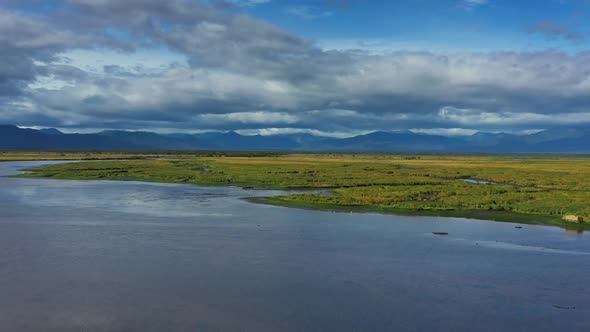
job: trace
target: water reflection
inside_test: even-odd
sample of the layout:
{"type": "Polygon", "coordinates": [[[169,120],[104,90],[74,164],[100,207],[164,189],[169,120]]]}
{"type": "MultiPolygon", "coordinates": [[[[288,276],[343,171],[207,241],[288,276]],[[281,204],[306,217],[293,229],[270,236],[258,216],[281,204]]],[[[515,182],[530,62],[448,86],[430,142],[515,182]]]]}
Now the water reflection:
{"type": "Polygon", "coordinates": [[[565,229],[566,233],[574,235],[581,237],[584,233],[584,229],[578,228],[567,228],[565,229]]]}

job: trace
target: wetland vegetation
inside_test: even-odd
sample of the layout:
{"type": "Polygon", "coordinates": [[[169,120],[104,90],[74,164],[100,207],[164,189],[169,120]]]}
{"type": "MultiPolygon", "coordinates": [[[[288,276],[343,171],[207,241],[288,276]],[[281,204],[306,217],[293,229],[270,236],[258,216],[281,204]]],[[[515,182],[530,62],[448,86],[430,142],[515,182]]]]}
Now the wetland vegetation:
{"type": "MultiPolygon", "coordinates": [[[[368,211],[412,215],[449,216],[525,223],[546,224],[578,228],[588,228],[588,223],[580,225],[562,220],[565,215],[581,216],[586,221],[590,215],[590,158],[585,156],[513,156],[420,155],[374,154],[249,154],[245,153],[157,154],[88,154],[86,159],[127,159],[95,162],[62,164],[35,168],[20,176],[65,179],[90,179],[131,180],[193,184],[209,186],[234,185],[251,188],[300,189],[331,189],[331,195],[313,192],[254,199],[263,203],[294,207],[348,211],[368,211]]],[[[79,154],[72,154],[30,155],[22,157],[41,159],[82,159],[79,154]]],[[[9,160],[8,153],[3,153],[4,160],[9,160]]],[[[11,158],[19,157],[17,152],[11,158]]]]}

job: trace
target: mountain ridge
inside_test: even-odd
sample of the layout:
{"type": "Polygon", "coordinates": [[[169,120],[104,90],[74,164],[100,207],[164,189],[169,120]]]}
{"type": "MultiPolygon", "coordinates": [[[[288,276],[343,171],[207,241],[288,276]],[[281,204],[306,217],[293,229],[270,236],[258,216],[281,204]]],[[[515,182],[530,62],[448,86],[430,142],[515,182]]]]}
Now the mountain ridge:
{"type": "Polygon", "coordinates": [[[12,125],[0,125],[0,149],[41,149],[64,150],[203,150],[302,151],[369,152],[495,153],[590,153],[590,130],[575,128],[552,129],[526,135],[478,132],[470,136],[449,136],[433,135],[408,131],[377,131],[367,134],[343,138],[324,137],[307,134],[282,134],[269,136],[255,135],[241,135],[235,132],[209,132],[198,134],[161,134],[145,131],[108,130],[89,134],[65,133],[53,128],[48,128],[39,130],[23,128],[12,125]]]}

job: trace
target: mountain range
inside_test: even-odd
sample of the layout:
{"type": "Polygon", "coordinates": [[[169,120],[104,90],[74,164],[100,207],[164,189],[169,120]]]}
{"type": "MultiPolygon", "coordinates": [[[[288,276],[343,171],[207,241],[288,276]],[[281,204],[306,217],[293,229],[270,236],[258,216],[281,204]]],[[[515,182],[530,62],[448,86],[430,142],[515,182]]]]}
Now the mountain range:
{"type": "Polygon", "coordinates": [[[456,136],[452,137],[415,133],[410,131],[392,132],[379,131],[363,135],[345,138],[336,138],[317,136],[306,134],[290,134],[266,136],[256,135],[241,135],[235,132],[212,132],[197,134],[161,134],[139,131],[105,131],[89,134],[67,134],[53,128],[42,129],[38,130],[21,128],[13,125],[0,125],[0,149],[39,149],[62,150],[204,150],[287,151],[396,152],[513,153],[590,153],[590,129],[571,128],[551,129],[532,134],[524,135],[479,132],[470,136],[456,136]]]}

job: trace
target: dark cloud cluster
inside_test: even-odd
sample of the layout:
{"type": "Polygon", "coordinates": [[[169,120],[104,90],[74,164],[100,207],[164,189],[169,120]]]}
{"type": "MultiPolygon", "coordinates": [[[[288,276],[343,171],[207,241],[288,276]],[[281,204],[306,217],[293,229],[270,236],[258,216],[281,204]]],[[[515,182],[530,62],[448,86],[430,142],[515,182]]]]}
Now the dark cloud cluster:
{"type": "Polygon", "coordinates": [[[15,13],[5,12],[0,12],[0,49],[2,49],[0,56],[0,96],[11,96],[20,95],[28,82],[33,81],[37,75],[42,74],[41,70],[35,65],[34,60],[43,61],[50,61],[57,51],[65,50],[68,45],[54,35],[50,34],[45,24],[36,21],[32,19],[23,17],[15,13]]]}
{"type": "Polygon", "coordinates": [[[25,11],[20,9],[25,1],[8,2],[0,12],[0,121],[31,126],[54,126],[62,128],[220,129],[224,130],[282,128],[286,131],[305,130],[332,132],[348,132],[418,128],[455,128],[497,130],[520,130],[590,123],[590,52],[570,55],[555,51],[520,53],[512,52],[443,54],[424,52],[399,52],[377,55],[356,51],[327,51],[278,27],[224,8],[230,6],[252,6],[266,1],[225,1],[225,7],[216,2],[181,0],[64,0],[38,11],[25,11]],[[181,56],[185,61],[170,61],[150,68],[110,63],[107,55],[100,70],[92,70],[67,59],[75,49],[98,53],[118,52],[131,57],[142,50],[153,50],[156,58],[161,50],[181,56]]]}

